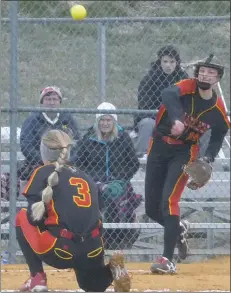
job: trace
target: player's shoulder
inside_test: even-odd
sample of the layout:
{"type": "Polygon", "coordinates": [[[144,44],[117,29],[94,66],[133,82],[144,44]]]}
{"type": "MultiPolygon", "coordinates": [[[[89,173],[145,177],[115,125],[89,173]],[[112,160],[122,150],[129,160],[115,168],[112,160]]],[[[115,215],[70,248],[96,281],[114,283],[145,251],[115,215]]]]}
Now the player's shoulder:
{"type": "Polygon", "coordinates": [[[188,79],[183,79],[174,84],[176,86],[179,88],[180,88],[181,95],[192,94],[196,92],[197,85],[196,80],[195,78],[186,78],[188,79]]]}
{"type": "Polygon", "coordinates": [[[196,79],[194,78],[184,78],[186,79],[182,79],[175,83],[175,85],[188,85],[188,86],[192,85],[196,85],[196,79]]]}
{"type": "Polygon", "coordinates": [[[30,194],[31,193],[36,192],[41,189],[41,188],[46,181],[46,180],[55,168],[54,164],[47,164],[36,168],[32,173],[28,182],[23,192],[24,195],[30,194]]]}
{"type": "Polygon", "coordinates": [[[217,96],[216,107],[216,108],[221,116],[222,118],[225,122],[228,128],[230,128],[230,120],[227,115],[227,110],[226,110],[224,102],[221,96],[217,96]]]}
{"type": "Polygon", "coordinates": [[[41,166],[40,166],[35,169],[34,170],[32,176],[48,176],[46,175],[50,173],[55,169],[55,165],[53,164],[46,164],[41,166]]]}
{"type": "Polygon", "coordinates": [[[225,106],[225,105],[221,96],[217,96],[216,106],[221,109],[224,113],[226,113],[225,106]]]}
{"type": "Polygon", "coordinates": [[[88,183],[94,182],[93,180],[88,174],[76,167],[71,165],[66,165],[64,169],[62,170],[67,173],[69,177],[83,178],[82,179],[84,180],[90,182],[88,183]]]}

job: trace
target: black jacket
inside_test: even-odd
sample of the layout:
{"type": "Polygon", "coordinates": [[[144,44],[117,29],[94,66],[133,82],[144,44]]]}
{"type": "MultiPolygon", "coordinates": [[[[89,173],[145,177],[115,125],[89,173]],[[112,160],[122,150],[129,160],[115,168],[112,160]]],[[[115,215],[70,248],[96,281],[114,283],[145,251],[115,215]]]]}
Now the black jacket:
{"type": "Polygon", "coordinates": [[[72,158],[71,162],[84,171],[92,177],[96,182],[99,181],[105,183],[111,180],[115,179],[119,179],[130,180],[134,175],[137,171],[139,167],[139,162],[136,156],[133,144],[131,139],[127,133],[118,125],[119,131],[119,136],[111,142],[107,142],[100,141],[96,138],[94,128],[92,127],[89,129],[77,146],[77,151],[72,158]]]}
{"type": "MultiPolygon", "coordinates": [[[[157,62],[151,63],[151,68],[148,73],[141,81],[138,88],[138,110],[159,110],[162,101],[161,94],[162,90],[175,83],[183,79],[188,78],[188,74],[184,71],[182,69],[178,64],[175,70],[172,74],[168,74],[164,73],[161,67],[157,65],[157,62]]],[[[134,128],[136,129],[138,122],[142,119],[148,117],[155,119],[155,115],[141,114],[137,114],[134,118],[134,128]]]]}
{"type": "Polygon", "coordinates": [[[67,132],[72,134],[74,140],[79,140],[80,136],[77,123],[73,117],[68,113],[60,113],[58,120],[54,125],[50,123],[45,118],[42,113],[32,113],[24,122],[21,129],[20,139],[20,143],[21,151],[25,157],[26,161],[30,164],[38,164],[42,163],[41,159],[40,150],[40,146],[41,138],[45,131],[52,129],[59,129],[67,132]]]}

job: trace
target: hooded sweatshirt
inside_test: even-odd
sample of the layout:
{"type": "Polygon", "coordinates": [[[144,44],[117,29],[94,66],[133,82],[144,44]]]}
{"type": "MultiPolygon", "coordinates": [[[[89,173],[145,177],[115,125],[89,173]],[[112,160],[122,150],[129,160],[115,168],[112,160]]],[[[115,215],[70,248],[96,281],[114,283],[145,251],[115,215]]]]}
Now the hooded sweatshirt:
{"type": "MultiPolygon", "coordinates": [[[[179,55],[174,47],[170,46],[167,46],[160,49],[158,53],[158,60],[151,63],[151,67],[148,73],[141,81],[138,88],[138,110],[159,110],[160,106],[162,102],[161,97],[162,90],[175,83],[183,79],[188,79],[188,74],[181,68],[180,63],[181,61],[179,55]],[[177,63],[176,67],[173,73],[167,74],[162,70],[161,63],[161,59],[165,54],[176,59],[177,63]]],[[[155,115],[141,114],[137,114],[134,118],[134,128],[137,129],[137,123],[142,119],[148,117],[155,119],[155,115]]]]}

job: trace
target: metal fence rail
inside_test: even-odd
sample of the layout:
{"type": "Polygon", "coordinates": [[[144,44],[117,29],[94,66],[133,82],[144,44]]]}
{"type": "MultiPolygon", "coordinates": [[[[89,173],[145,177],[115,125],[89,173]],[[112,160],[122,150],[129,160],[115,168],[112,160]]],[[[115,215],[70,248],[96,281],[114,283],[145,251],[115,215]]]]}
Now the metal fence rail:
{"type": "MultiPolygon", "coordinates": [[[[133,131],[135,115],[156,115],[157,110],[137,110],[138,105],[137,97],[141,81],[150,71],[159,49],[168,44],[172,44],[178,49],[182,62],[182,69],[191,77],[193,73],[193,62],[207,57],[211,49],[225,67],[225,75],[217,89],[224,99],[230,96],[230,47],[229,40],[230,4],[226,1],[190,1],[185,10],[179,1],[173,1],[167,6],[156,1],[150,5],[148,1],[137,1],[132,5],[127,1],[117,1],[116,9],[109,0],[97,6],[99,1],[86,5],[90,16],[83,21],[76,22],[70,19],[68,1],[60,1],[53,7],[49,1],[32,1],[30,5],[24,1],[3,2],[2,7],[1,23],[2,29],[1,95],[1,125],[10,130],[9,139],[6,144],[1,136],[1,173],[8,168],[7,200],[1,202],[1,211],[9,216],[9,222],[1,228],[1,247],[9,251],[10,257],[9,262],[14,263],[18,261],[17,254],[18,249],[15,233],[14,221],[17,210],[23,203],[18,200],[18,182],[17,165],[22,159],[20,149],[18,148],[19,138],[17,132],[31,111],[38,114],[55,112],[71,114],[85,131],[95,123],[95,113],[117,114],[120,125],[128,125],[133,131]],[[58,85],[63,93],[62,105],[52,109],[40,104],[39,92],[43,87],[54,84],[58,85]],[[96,108],[103,101],[114,103],[118,110],[97,111],[96,108]]],[[[186,190],[182,199],[181,206],[183,212],[192,223],[193,238],[189,239],[192,246],[192,254],[226,254],[229,246],[230,212],[228,206],[230,199],[230,175],[219,166],[225,162],[229,168],[230,140],[225,139],[221,154],[217,159],[214,176],[207,186],[195,194],[186,190]]],[[[104,226],[108,228],[135,229],[139,230],[139,236],[133,244],[129,243],[129,233],[124,251],[128,255],[142,254],[140,247],[144,247],[144,254],[158,254],[163,240],[158,224],[149,223],[145,216],[142,202],[137,211],[140,217],[138,223],[115,222],[107,221],[104,226]],[[153,242],[156,249],[152,249],[153,242]]],[[[140,158],[140,168],[131,181],[136,192],[144,195],[145,159],[140,158]]],[[[156,80],[158,91],[162,90],[163,82],[156,80]]],[[[34,132],[39,131],[32,124],[31,128],[34,132]]],[[[225,110],[230,115],[229,104],[225,110]]],[[[32,151],[28,145],[28,152],[32,151]]],[[[3,187],[1,179],[1,193],[3,187]]],[[[106,253],[111,251],[110,246],[106,253]]],[[[142,260],[141,255],[137,260],[142,260]]]]}

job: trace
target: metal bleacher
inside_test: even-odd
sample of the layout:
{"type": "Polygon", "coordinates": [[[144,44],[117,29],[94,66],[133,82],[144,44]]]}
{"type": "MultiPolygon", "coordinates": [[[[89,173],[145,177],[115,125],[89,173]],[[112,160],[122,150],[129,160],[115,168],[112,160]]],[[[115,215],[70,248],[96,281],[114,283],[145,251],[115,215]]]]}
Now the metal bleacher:
{"type": "MultiPolygon", "coordinates": [[[[214,165],[214,170],[212,178],[206,186],[195,192],[186,188],[180,203],[182,214],[182,218],[190,219],[190,231],[196,236],[205,234],[205,243],[202,249],[193,244],[192,255],[204,254],[209,255],[226,254],[229,250],[229,246],[226,250],[222,245],[217,245],[216,236],[218,232],[224,236],[230,229],[230,171],[229,173],[230,161],[229,154],[230,152],[229,137],[227,137],[214,165]]],[[[137,215],[138,222],[133,224],[123,223],[105,223],[104,228],[119,228],[140,229],[141,233],[138,240],[134,244],[132,248],[124,251],[129,255],[135,255],[140,254],[144,255],[155,254],[159,252],[162,240],[156,239],[163,236],[162,227],[155,223],[149,222],[145,216],[144,207],[144,201],[137,210],[137,215]],[[153,241],[155,244],[155,248],[153,251],[153,241]]],[[[10,130],[8,126],[1,129],[1,142],[5,149],[1,153],[1,168],[2,172],[9,172],[9,136],[10,130]]],[[[141,168],[132,179],[132,183],[136,192],[144,195],[145,164],[147,160],[140,160],[141,168]]],[[[9,231],[9,223],[1,224],[1,234],[7,238],[9,231]]],[[[1,209],[5,211],[1,216],[8,213],[9,202],[1,200],[1,209]]],[[[17,208],[27,206],[25,201],[17,201],[17,208]]],[[[17,156],[17,160],[23,160],[23,154],[18,149],[17,156]]],[[[20,134],[20,128],[18,128],[17,135],[18,141],[20,134]]]]}

